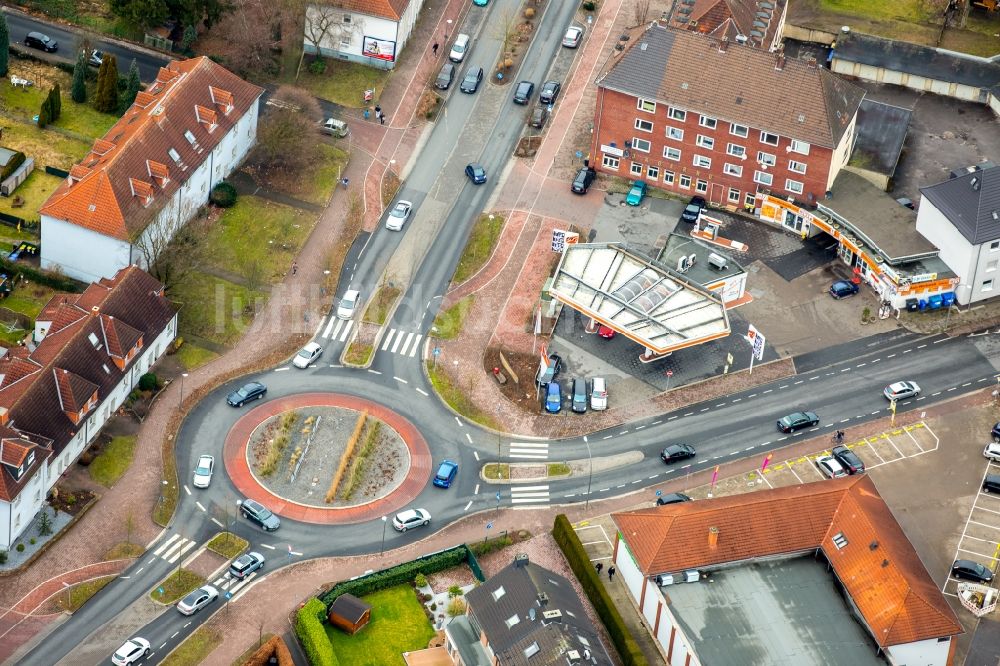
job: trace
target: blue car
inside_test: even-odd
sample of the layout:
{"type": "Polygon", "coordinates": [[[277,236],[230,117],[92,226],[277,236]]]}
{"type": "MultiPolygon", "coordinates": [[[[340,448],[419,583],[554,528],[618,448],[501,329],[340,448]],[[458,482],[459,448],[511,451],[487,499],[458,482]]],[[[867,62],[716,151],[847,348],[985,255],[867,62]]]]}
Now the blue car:
{"type": "Polygon", "coordinates": [[[458,463],[449,460],[445,460],[441,464],[433,480],[433,485],[442,488],[449,488],[452,484],[457,474],[458,468],[458,463]]]}
{"type": "Polygon", "coordinates": [[[562,404],[561,395],[561,388],[559,383],[555,381],[551,381],[547,386],[546,394],[545,407],[546,412],[554,414],[560,412],[562,404]]]}
{"type": "Polygon", "coordinates": [[[829,292],[834,299],[839,299],[854,295],[859,292],[859,287],[858,285],[848,281],[838,281],[833,283],[829,290],[829,292]]]}
{"type": "Polygon", "coordinates": [[[488,5],[488,0],[473,0],[473,4],[480,7],[484,7],[488,5]]]}
{"type": "Polygon", "coordinates": [[[645,195],[647,187],[645,181],[634,181],[631,188],[626,197],[626,203],[631,206],[639,206],[645,195]]]}
{"type": "Polygon", "coordinates": [[[465,171],[466,176],[476,185],[485,183],[487,179],[485,170],[481,165],[472,163],[466,166],[465,171]]]}

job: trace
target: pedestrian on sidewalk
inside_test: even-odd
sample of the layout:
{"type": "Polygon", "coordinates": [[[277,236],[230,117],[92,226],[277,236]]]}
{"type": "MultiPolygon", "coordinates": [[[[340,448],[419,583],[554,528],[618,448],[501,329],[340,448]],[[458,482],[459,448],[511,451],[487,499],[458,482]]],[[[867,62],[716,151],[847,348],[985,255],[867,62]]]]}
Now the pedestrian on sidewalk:
{"type": "Polygon", "coordinates": [[[349,182],[349,178],[345,177],[341,179],[341,183],[345,190],[346,189],[347,189],[349,182]]]}
{"type": "Polygon", "coordinates": [[[379,118],[379,120],[381,125],[385,125],[386,119],[384,113],[382,113],[379,118]]]}
{"type": "Polygon", "coordinates": [[[381,118],[382,114],[382,110],[380,106],[376,105],[374,110],[376,119],[377,119],[381,118]]]}
{"type": "Polygon", "coordinates": [[[293,261],[291,268],[292,270],[292,275],[295,275],[297,272],[297,262],[293,261]]]}
{"type": "Polygon", "coordinates": [[[603,563],[599,562],[595,565],[595,566],[598,576],[602,571],[603,567],[603,563]]]}
{"type": "Polygon", "coordinates": [[[433,54],[436,58],[438,54],[439,45],[436,41],[432,47],[433,54]]]}
{"type": "Polygon", "coordinates": [[[608,572],[609,578],[609,582],[613,580],[613,577],[616,572],[616,570],[614,566],[613,565],[609,567],[608,572]]]}

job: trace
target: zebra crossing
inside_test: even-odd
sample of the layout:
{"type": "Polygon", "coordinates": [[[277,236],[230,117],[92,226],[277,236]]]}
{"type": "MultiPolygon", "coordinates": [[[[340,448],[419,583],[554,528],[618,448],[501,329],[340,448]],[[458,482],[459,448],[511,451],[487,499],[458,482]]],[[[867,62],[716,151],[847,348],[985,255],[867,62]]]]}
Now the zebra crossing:
{"type": "Polygon", "coordinates": [[[322,338],[334,341],[344,342],[347,339],[354,324],[353,320],[346,320],[335,317],[331,317],[322,333],[322,338]]]}
{"type": "Polygon", "coordinates": [[[393,328],[385,336],[382,344],[380,350],[412,358],[415,357],[420,347],[420,343],[424,336],[418,333],[405,331],[393,328]]]}
{"type": "Polygon", "coordinates": [[[212,584],[222,594],[229,592],[232,596],[234,601],[237,593],[257,577],[258,573],[255,571],[241,580],[233,577],[228,571],[217,578],[212,584]]]}
{"type": "Polygon", "coordinates": [[[179,534],[175,533],[154,551],[153,556],[161,558],[169,563],[173,564],[196,545],[195,541],[181,537],[179,534]]]}
{"type": "Polygon", "coordinates": [[[549,485],[537,485],[535,486],[511,486],[511,501],[513,505],[547,505],[549,502],[549,485]]]}
{"type": "Polygon", "coordinates": [[[548,459],[548,442],[511,442],[509,445],[509,458],[532,459],[543,460],[548,459]]]}

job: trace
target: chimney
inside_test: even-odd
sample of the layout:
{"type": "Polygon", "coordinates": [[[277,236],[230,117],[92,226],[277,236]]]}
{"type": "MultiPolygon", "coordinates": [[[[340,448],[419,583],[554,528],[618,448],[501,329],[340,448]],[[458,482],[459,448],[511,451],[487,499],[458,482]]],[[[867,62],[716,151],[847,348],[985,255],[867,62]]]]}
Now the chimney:
{"type": "Polygon", "coordinates": [[[91,309],[91,315],[96,317],[99,313],[101,309],[97,306],[93,306],[91,309]]]}
{"type": "Polygon", "coordinates": [[[720,53],[725,53],[727,49],[729,41],[727,36],[724,36],[719,43],[718,49],[720,53]]]}
{"type": "Polygon", "coordinates": [[[784,69],[786,58],[782,51],[777,51],[775,54],[775,70],[781,71],[784,69]]]}
{"type": "Polygon", "coordinates": [[[717,545],[719,533],[719,529],[713,526],[709,528],[708,539],[709,548],[713,550],[717,549],[717,545]]]}
{"type": "Polygon", "coordinates": [[[547,594],[543,591],[538,591],[537,598],[539,606],[544,607],[548,604],[549,599],[547,594]]]}
{"type": "Polygon", "coordinates": [[[515,567],[521,567],[526,566],[529,562],[529,558],[528,554],[524,553],[519,553],[515,555],[514,562],[515,567]]]}
{"type": "Polygon", "coordinates": [[[7,425],[9,420],[9,415],[7,407],[0,407],[0,424],[7,425]]]}

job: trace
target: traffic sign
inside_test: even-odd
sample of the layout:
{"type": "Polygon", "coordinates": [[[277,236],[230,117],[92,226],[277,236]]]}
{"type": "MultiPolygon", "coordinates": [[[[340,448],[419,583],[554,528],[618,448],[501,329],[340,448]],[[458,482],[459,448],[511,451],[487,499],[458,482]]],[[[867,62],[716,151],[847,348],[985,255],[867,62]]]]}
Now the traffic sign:
{"type": "Polygon", "coordinates": [[[662,495],[662,490],[656,490],[655,493],[656,496],[658,497],[662,495]]]}
{"type": "Polygon", "coordinates": [[[497,501],[499,502],[501,498],[501,492],[499,491],[497,491],[496,496],[497,501]]]}
{"type": "Polygon", "coordinates": [[[233,595],[232,592],[226,590],[225,595],[226,600],[227,600],[231,599],[233,595]]]}
{"type": "Polygon", "coordinates": [[[435,346],[433,350],[433,354],[434,356],[438,356],[441,352],[441,351],[440,347],[435,346]]]}
{"type": "Polygon", "coordinates": [[[487,522],[486,528],[487,530],[492,529],[494,523],[490,522],[488,524],[487,522]]]}

